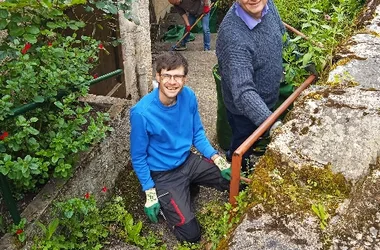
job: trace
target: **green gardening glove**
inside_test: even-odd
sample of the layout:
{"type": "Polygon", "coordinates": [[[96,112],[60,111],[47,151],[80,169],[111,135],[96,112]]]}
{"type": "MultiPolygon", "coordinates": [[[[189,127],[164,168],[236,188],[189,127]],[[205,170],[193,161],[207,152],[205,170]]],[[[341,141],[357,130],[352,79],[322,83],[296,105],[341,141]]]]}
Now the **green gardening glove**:
{"type": "Polygon", "coordinates": [[[222,177],[230,181],[231,179],[231,165],[223,158],[221,156],[217,156],[214,161],[214,164],[220,169],[222,177]]]}
{"type": "Polygon", "coordinates": [[[144,211],[148,217],[152,222],[157,223],[158,221],[157,215],[158,215],[160,209],[160,205],[158,201],[157,194],[155,188],[151,188],[145,191],[146,197],[146,201],[144,209],[144,211]]]}

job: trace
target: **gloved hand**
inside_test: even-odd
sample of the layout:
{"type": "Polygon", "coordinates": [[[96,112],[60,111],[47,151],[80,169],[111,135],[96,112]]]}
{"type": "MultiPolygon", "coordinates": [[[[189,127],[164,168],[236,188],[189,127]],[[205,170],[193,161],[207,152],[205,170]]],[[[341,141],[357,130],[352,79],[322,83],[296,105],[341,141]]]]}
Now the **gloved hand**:
{"type": "Polygon", "coordinates": [[[148,217],[152,222],[157,223],[158,221],[157,215],[158,215],[160,207],[160,205],[158,201],[157,194],[155,188],[151,188],[145,191],[146,197],[146,201],[144,209],[144,211],[148,217]]]}
{"type": "Polygon", "coordinates": [[[210,11],[210,6],[206,5],[208,6],[205,5],[203,9],[203,13],[206,14],[208,14],[210,11]]]}
{"type": "Polygon", "coordinates": [[[220,156],[217,156],[214,161],[214,164],[220,169],[222,177],[226,179],[226,180],[230,180],[231,178],[231,166],[225,159],[220,156]]]}
{"type": "Polygon", "coordinates": [[[271,127],[269,131],[269,135],[271,138],[275,130],[283,125],[284,124],[280,121],[276,121],[271,127]]]}
{"type": "Polygon", "coordinates": [[[186,32],[190,32],[191,28],[191,26],[190,25],[186,25],[185,28],[186,32]]]}

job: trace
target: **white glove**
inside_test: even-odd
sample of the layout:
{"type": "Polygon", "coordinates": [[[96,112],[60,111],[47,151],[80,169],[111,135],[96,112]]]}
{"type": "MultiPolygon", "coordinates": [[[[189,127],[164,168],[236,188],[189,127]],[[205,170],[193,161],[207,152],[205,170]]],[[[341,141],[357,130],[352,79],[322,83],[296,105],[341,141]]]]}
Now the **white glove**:
{"type": "Polygon", "coordinates": [[[152,222],[157,223],[158,221],[158,220],[157,216],[159,212],[160,206],[155,188],[151,188],[145,191],[146,197],[146,201],[144,209],[144,211],[148,217],[152,222]]]}
{"type": "Polygon", "coordinates": [[[226,179],[226,180],[230,180],[231,178],[231,166],[225,159],[220,156],[217,156],[214,161],[214,164],[220,169],[222,177],[226,179]]]}

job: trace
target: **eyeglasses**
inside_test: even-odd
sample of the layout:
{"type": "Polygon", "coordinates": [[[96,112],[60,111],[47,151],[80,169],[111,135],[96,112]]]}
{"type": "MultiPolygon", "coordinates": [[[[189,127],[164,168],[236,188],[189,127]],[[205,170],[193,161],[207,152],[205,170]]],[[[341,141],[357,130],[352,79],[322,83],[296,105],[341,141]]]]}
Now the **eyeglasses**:
{"type": "Polygon", "coordinates": [[[182,82],[183,80],[186,76],[187,75],[176,75],[164,74],[160,74],[160,75],[162,79],[162,81],[167,82],[171,80],[172,79],[174,79],[175,82],[182,82]]]}

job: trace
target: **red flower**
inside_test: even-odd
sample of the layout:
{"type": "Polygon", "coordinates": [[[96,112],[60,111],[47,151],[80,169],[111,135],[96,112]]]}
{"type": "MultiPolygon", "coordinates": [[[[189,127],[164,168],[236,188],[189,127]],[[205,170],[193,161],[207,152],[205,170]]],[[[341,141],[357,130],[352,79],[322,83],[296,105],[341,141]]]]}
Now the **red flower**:
{"type": "Polygon", "coordinates": [[[46,44],[50,47],[53,45],[51,41],[50,41],[46,44]]]}
{"type": "Polygon", "coordinates": [[[98,74],[96,72],[93,76],[94,79],[97,79],[98,78],[98,74]]]}
{"type": "Polygon", "coordinates": [[[104,193],[107,192],[107,188],[108,187],[104,186],[101,191],[104,193]]]}
{"type": "Polygon", "coordinates": [[[8,135],[8,132],[4,131],[6,132],[3,132],[0,136],[0,140],[4,140],[7,136],[8,138],[9,133],[8,135]]]}
{"type": "Polygon", "coordinates": [[[30,49],[32,45],[30,43],[26,43],[22,50],[21,51],[22,54],[26,54],[29,49],[30,49]]]}
{"type": "Polygon", "coordinates": [[[103,44],[100,43],[98,46],[98,47],[100,50],[104,50],[104,48],[103,44]]]}
{"type": "Polygon", "coordinates": [[[19,229],[16,231],[16,235],[19,235],[23,233],[24,231],[22,229],[19,229]]]}
{"type": "Polygon", "coordinates": [[[90,193],[87,192],[84,196],[85,199],[89,199],[90,197],[90,193]]]}

